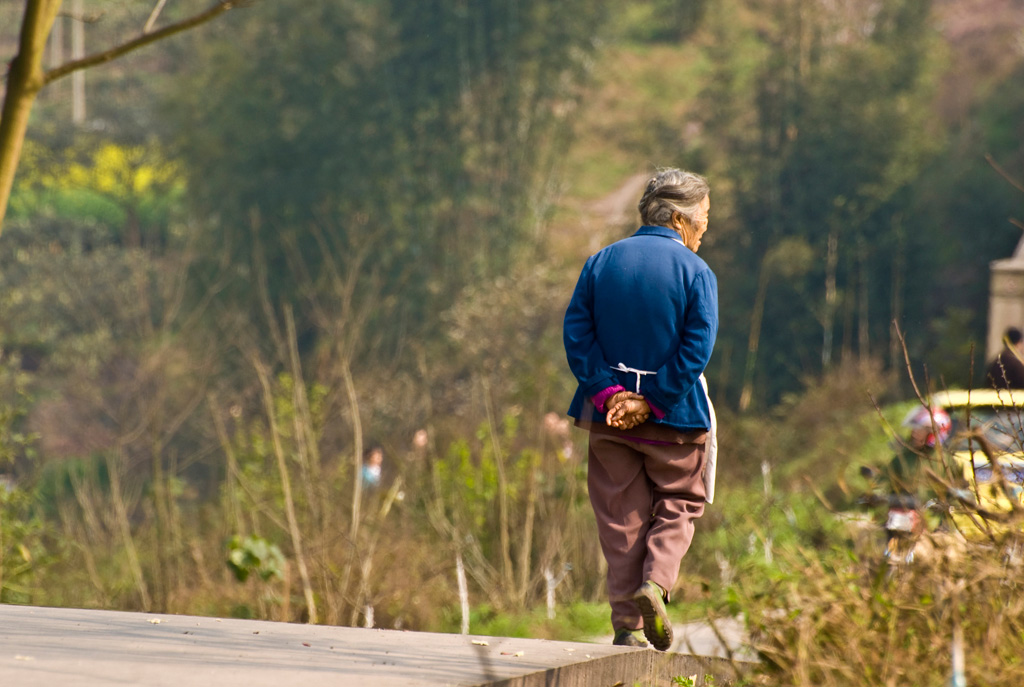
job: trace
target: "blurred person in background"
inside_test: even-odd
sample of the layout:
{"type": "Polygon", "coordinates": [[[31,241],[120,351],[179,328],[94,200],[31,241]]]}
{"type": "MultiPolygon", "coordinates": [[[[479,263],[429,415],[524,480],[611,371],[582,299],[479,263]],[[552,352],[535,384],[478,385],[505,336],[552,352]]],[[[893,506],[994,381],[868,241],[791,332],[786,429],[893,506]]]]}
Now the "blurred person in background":
{"type": "Polygon", "coordinates": [[[896,454],[889,466],[889,473],[893,494],[898,498],[905,498],[907,507],[915,508],[918,502],[917,494],[923,487],[921,477],[922,468],[930,463],[934,457],[941,457],[941,447],[949,437],[952,426],[951,418],[943,408],[935,407],[917,406],[908,412],[901,425],[909,432],[906,440],[898,443],[896,454]]]}
{"type": "Polygon", "coordinates": [[[708,225],[709,187],[703,176],[669,168],[650,178],[638,207],[643,225],[630,237],[610,245],[586,260],[565,316],[563,336],[568,363],[579,384],[568,413],[589,434],[588,485],[602,549],[608,564],[607,582],[615,645],[647,646],[635,633],[641,629],[654,648],[666,651],[674,638],[665,606],[694,533],[694,522],[714,496],[715,415],[702,374],[712,353],[718,327],[717,281],[709,266],[696,254],[708,225]]]}
{"type": "Polygon", "coordinates": [[[1009,327],[1002,338],[1004,346],[1002,350],[988,367],[986,379],[989,385],[997,389],[1024,389],[1024,335],[1018,328],[1009,327]]]}
{"type": "Polygon", "coordinates": [[[369,488],[374,488],[379,486],[381,482],[382,471],[382,467],[384,455],[382,447],[378,445],[373,445],[364,452],[362,472],[363,486],[369,488]]]}
{"type": "Polygon", "coordinates": [[[946,495],[947,491],[934,480],[950,480],[949,489],[958,489],[962,480],[958,478],[956,465],[946,462],[942,446],[949,437],[952,426],[951,418],[945,410],[934,406],[930,408],[922,405],[911,409],[901,424],[908,432],[906,439],[897,443],[896,454],[890,462],[887,476],[890,489],[885,524],[885,557],[897,564],[911,563],[914,559],[918,537],[926,528],[933,531],[944,524],[944,514],[936,509],[938,519],[928,523],[926,517],[930,510],[927,506],[940,503],[937,497],[946,495]]]}

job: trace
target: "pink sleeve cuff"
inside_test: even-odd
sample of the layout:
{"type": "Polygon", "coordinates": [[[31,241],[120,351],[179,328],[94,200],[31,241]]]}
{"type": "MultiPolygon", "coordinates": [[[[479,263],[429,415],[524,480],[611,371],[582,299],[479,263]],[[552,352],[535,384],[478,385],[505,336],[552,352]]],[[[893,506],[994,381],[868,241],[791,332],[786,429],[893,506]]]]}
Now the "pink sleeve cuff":
{"type": "Polygon", "coordinates": [[[626,389],[620,385],[615,385],[606,388],[593,396],[592,399],[597,410],[602,413],[606,412],[604,405],[607,400],[613,395],[626,389]]]}
{"type": "Polygon", "coordinates": [[[662,419],[665,417],[666,413],[654,405],[649,399],[644,399],[648,401],[647,402],[651,410],[651,414],[657,419],[662,419]]]}

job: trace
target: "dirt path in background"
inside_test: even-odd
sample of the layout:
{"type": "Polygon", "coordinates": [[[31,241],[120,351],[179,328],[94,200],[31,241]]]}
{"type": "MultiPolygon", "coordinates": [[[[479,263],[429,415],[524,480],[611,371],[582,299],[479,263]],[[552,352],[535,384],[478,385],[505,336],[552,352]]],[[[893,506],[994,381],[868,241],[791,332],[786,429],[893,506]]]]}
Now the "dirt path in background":
{"type": "Polygon", "coordinates": [[[638,225],[638,216],[636,208],[646,182],[650,177],[649,171],[631,175],[624,180],[612,191],[596,201],[573,203],[575,217],[554,223],[549,230],[555,239],[555,249],[558,254],[585,257],[591,255],[612,241],[632,233],[623,231],[624,225],[638,225]]]}
{"type": "Polygon", "coordinates": [[[620,225],[636,218],[637,211],[636,207],[645,185],[651,175],[647,172],[635,174],[629,177],[616,189],[590,206],[590,215],[603,218],[606,224],[613,225],[620,225]]]}

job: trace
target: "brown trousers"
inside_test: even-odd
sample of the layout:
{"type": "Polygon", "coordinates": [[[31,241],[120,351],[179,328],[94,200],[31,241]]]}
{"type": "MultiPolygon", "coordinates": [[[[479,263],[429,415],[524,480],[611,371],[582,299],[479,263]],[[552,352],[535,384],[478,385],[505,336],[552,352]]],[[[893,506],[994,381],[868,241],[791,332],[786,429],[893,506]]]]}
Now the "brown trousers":
{"type": "Polygon", "coordinates": [[[677,435],[672,445],[645,444],[615,434],[615,430],[595,429],[590,432],[588,482],[590,499],[595,513],[601,546],[608,564],[607,583],[614,628],[640,629],[643,620],[632,596],[646,580],[652,580],[666,590],[671,590],[677,579],[681,561],[690,546],[694,532],[694,521],[704,513],[705,489],[702,477],[706,461],[705,434],[677,435]]]}

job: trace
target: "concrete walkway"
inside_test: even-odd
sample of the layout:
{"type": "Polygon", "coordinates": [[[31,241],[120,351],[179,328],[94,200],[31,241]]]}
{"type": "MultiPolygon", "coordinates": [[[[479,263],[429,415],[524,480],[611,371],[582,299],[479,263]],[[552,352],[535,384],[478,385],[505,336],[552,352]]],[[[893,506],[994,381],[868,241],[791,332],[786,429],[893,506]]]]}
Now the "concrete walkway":
{"type": "Polygon", "coordinates": [[[671,677],[697,675],[698,686],[706,675],[715,675],[715,685],[729,684],[736,675],[731,663],[722,660],[603,645],[523,639],[468,636],[137,613],[0,605],[0,686],[5,687],[143,685],[147,687],[215,686],[220,687],[335,687],[496,685],[501,687],[635,685],[671,685],[671,677]]]}

